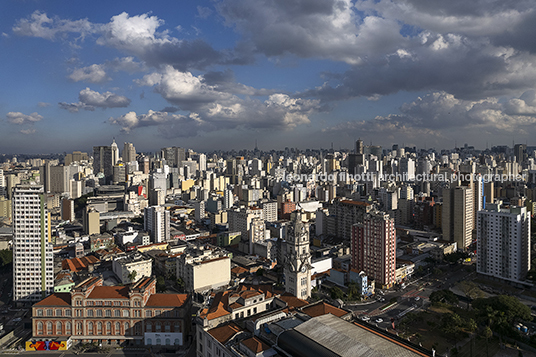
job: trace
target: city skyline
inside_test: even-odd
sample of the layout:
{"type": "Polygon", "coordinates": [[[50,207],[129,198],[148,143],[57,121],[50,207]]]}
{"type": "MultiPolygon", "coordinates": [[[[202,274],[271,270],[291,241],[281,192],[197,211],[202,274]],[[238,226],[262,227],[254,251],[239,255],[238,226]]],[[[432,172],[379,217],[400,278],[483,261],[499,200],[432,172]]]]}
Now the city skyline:
{"type": "Polygon", "coordinates": [[[242,0],[204,1],[176,4],[160,1],[148,3],[106,3],[99,1],[73,6],[64,1],[49,3],[39,1],[23,2],[12,0],[0,5],[0,62],[4,67],[0,92],[0,153],[72,152],[110,143],[113,136],[118,143],[133,142],[140,153],[168,146],[190,147],[199,152],[259,147],[262,151],[286,147],[313,148],[351,148],[357,138],[388,148],[393,143],[409,146],[445,148],[468,142],[479,148],[516,143],[536,144],[531,138],[536,134],[535,49],[532,39],[536,30],[531,24],[536,12],[530,2],[505,5],[498,1],[465,2],[369,1],[246,2],[242,0]]]}

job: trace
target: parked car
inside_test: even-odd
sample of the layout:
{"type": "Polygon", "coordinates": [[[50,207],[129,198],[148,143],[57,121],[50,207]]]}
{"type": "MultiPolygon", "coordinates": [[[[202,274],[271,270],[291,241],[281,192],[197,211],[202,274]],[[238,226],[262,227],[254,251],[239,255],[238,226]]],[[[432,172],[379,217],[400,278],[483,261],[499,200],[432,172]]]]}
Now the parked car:
{"type": "Polygon", "coordinates": [[[382,318],[378,318],[374,321],[377,323],[379,323],[383,322],[383,319],[382,318]]]}
{"type": "Polygon", "coordinates": [[[368,316],[362,316],[361,319],[363,321],[369,321],[370,319],[370,317],[368,316]]]}

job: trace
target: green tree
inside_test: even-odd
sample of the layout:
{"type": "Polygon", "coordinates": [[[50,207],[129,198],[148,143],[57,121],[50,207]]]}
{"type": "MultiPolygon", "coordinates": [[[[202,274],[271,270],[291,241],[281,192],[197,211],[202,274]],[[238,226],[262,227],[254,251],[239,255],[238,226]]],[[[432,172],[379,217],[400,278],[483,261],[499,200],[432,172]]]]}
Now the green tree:
{"type": "Polygon", "coordinates": [[[344,295],[343,291],[339,288],[335,286],[330,289],[330,294],[332,299],[343,299],[344,295]]]}
{"type": "Polygon", "coordinates": [[[451,304],[453,305],[458,303],[459,301],[458,297],[452,292],[450,290],[444,289],[445,290],[440,290],[432,292],[430,296],[430,301],[433,303],[440,303],[438,302],[451,304]]]}
{"type": "Polygon", "coordinates": [[[134,271],[131,271],[128,275],[129,280],[132,282],[134,282],[136,278],[137,275],[137,271],[133,270],[134,271]]]}
{"type": "Polygon", "coordinates": [[[159,275],[157,278],[157,282],[156,287],[157,292],[161,293],[166,291],[166,287],[165,280],[163,276],[159,275]]]}
{"type": "Polygon", "coordinates": [[[0,267],[3,267],[7,265],[12,263],[13,259],[13,254],[11,250],[0,250],[0,267]]]}

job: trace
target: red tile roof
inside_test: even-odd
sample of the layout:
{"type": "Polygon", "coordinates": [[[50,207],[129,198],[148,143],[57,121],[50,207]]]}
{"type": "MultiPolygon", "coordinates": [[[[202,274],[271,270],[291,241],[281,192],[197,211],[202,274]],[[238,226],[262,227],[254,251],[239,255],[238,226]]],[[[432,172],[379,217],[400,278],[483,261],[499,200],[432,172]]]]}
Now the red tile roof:
{"type": "Polygon", "coordinates": [[[208,331],[209,334],[222,344],[223,344],[227,343],[230,339],[238,333],[242,331],[240,327],[233,323],[214,328],[208,331]]]}
{"type": "Polygon", "coordinates": [[[330,313],[337,317],[341,317],[349,313],[332,305],[322,302],[320,303],[302,308],[302,311],[306,314],[312,317],[316,317],[330,313]]]}
{"type": "Polygon", "coordinates": [[[256,354],[260,353],[269,349],[271,347],[255,337],[252,337],[241,342],[245,347],[256,354]]]}
{"type": "Polygon", "coordinates": [[[229,291],[224,291],[226,292],[221,292],[215,295],[211,305],[208,309],[203,309],[200,314],[200,317],[205,318],[209,320],[215,319],[229,314],[231,313],[225,309],[228,305],[229,291]]]}
{"type": "Polygon", "coordinates": [[[56,293],[49,296],[35,304],[33,305],[36,306],[71,306],[71,294],[69,293],[56,293]]]}
{"type": "Polygon", "coordinates": [[[181,307],[185,304],[188,299],[188,294],[167,294],[161,293],[163,294],[152,294],[147,301],[146,306],[163,307],[181,307]]]}
{"type": "Polygon", "coordinates": [[[305,300],[300,299],[289,293],[285,293],[278,298],[282,300],[290,307],[288,308],[299,308],[308,305],[309,303],[305,300]]]}
{"type": "Polygon", "coordinates": [[[129,287],[125,286],[96,286],[92,291],[88,297],[90,299],[129,299],[129,287]]]}
{"type": "Polygon", "coordinates": [[[97,257],[93,256],[85,256],[81,258],[66,259],[62,261],[62,269],[64,270],[68,270],[74,272],[78,272],[87,269],[89,265],[95,264],[96,263],[100,261],[97,257]]]}

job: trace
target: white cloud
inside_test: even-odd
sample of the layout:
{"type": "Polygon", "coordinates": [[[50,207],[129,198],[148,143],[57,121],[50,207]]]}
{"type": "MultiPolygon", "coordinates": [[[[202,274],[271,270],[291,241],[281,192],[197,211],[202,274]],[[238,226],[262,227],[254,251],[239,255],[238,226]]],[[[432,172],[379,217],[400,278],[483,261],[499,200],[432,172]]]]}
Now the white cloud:
{"type": "Polygon", "coordinates": [[[35,112],[30,114],[31,115],[26,115],[20,112],[9,112],[6,116],[9,123],[21,125],[24,124],[29,124],[42,120],[43,118],[42,116],[35,112]]]}
{"type": "Polygon", "coordinates": [[[50,40],[54,40],[60,35],[64,35],[68,33],[74,33],[79,34],[82,38],[89,34],[93,33],[98,28],[86,19],[77,20],[73,21],[64,19],[55,18],[49,18],[45,12],[35,11],[30,17],[29,19],[21,19],[16,22],[12,29],[15,34],[22,36],[26,36],[39,37],[50,40]]]}
{"type": "Polygon", "coordinates": [[[68,77],[75,82],[84,81],[92,83],[101,83],[110,80],[105,70],[103,65],[95,64],[89,66],[81,68],[74,69],[68,77]]]}
{"type": "Polygon", "coordinates": [[[32,134],[36,132],[36,130],[32,128],[28,128],[30,129],[22,129],[19,131],[23,134],[28,135],[32,134]]]}
{"type": "Polygon", "coordinates": [[[101,93],[94,91],[89,88],[85,88],[79,92],[79,98],[80,102],[91,106],[104,108],[108,108],[127,107],[131,101],[127,97],[118,95],[108,91],[103,93],[101,93]]]}
{"type": "Polygon", "coordinates": [[[50,103],[44,102],[38,102],[38,106],[43,108],[51,106],[50,105],[50,103]]]}
{"type": "Polygon", "coordinates": [[[85,88],[79,92],[79,103],[72,103],[60,102],[59,107],[70,112],[75,113],[82,110],[94,111],[96,107],[103,108],[114,108],[127,107],[132,101],[126,97],[118,95],[108,91],[103,93],[100,93],[89,88],[85,88]]]}

